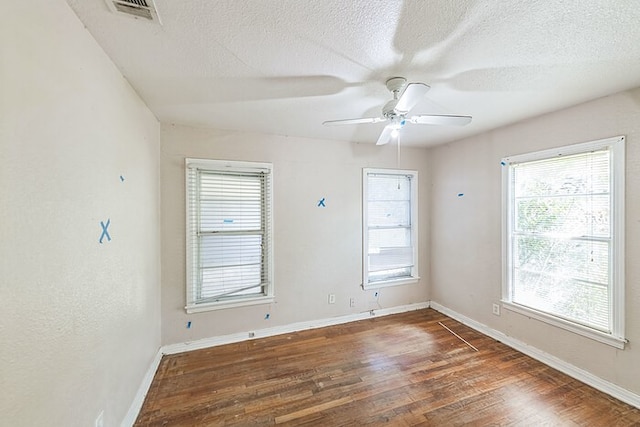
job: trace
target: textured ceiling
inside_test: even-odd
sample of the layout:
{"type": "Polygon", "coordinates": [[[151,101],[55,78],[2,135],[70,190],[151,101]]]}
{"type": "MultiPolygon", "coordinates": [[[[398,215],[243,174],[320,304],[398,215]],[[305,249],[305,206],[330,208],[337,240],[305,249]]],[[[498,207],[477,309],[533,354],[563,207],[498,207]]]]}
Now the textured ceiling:
{"type": "Polygon", "coordinates": [[[411,113],[473,115],[473,123],[464,127],[406,125],[402,130],[402,144],[428,146],[457,139],[619,91],[640,86],[640,6],[637,0],[529,0],[525,1],[379,0],[155,0],[162,25],[112,14],[103,0],[67,0],[84,24],[161,122],[297,136],[375,143],[385,123],[332,127],[322,126],[324,120],[379,116],[383,105],[392,97],[383,83],[390,77],[399,76],[429,84],[432,88],[411,113]]]}

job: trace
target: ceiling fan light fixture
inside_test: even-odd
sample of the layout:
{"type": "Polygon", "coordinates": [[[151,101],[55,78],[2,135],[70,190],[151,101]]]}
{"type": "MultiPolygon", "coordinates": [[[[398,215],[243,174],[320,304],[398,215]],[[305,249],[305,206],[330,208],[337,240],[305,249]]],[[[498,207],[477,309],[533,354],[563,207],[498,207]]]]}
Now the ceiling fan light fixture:
{"type": "Polygon", "coordinates": [[[389,126],[395,131],[397,131],[401,129],[406,123],[406,119],[401,117],[395,116],[397,117],[394,117],[393,121],[389,126]]]}
{"type": "Polygon", "coordinates": [[[382,109],[382,117],[372,117],[356,119],[348,119],[325,121],[323,125],[343,125],[387,122],[375,145],[385,145],[393,139],[397,139],[401,128],[408,122],[415,124],[436,125],[449,125],[462,126],[471,122],[471,116],[423,114],[407,117],[408,113],[422,100],[431,87],[421,82],[407,83],[405,78],[399,77],[394,77],[386,81],[387,89],[393,93],[393,99],[387,102],[382,109]]]}

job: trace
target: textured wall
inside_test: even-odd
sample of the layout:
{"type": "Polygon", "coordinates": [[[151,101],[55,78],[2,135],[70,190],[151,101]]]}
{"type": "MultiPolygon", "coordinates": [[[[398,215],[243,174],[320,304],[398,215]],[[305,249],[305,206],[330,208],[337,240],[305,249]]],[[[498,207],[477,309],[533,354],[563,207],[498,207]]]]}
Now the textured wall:
{"type": "Polygon", "coordinates": [[[363,291],[360,286],[362,281],[361,184],[363,167],[397,168],[396,147],[391,145],[381,147],[340,142],[163,125],[161,170],[162,204],[162,324],[163,345],[299,322],[327,318],[365,311],[427,301],[429,272],[427,215],[430,183],[428,179],[427,152],[423,149],[406,149],[401,152],[401,168],[419,170],[420,250],[420,273],[423,279],[418,283],[381,289],[378,302],[373,297],[373,291],[363,291]],[[271,162],[274,168],[274,201],[275,303],[186,315],[185,309],[185,208],[184,157],[271,162]],[[336,304],[328,305],[328,293],[336,294],[336,304]],[[326,208],[316,207],[321,198],[326,198],[326,208]],[[356,298],[356,307],[349,307],[349,297],[356,298]],[[192,322],[190,330],[185,327],[188,321],[192,322]],[[269,320],[265,320],[265,313],[271,314],[269,320]]]}
{"type": "Polygon", "coordinates": [[[640,88],[563,110],[430,150],[433,169],[433,186],[431,206],[432,253],[432,269],[431,294],[433,300],[453,310],[557,357],[635,393],[640,394],[640,370],[636,367],[640,356],[640,264],[636,261],[640,256],[640,88]],[[501,159],[507,156],[610,137],[626,134],[626,336],[631,341],[625,350],[620,350],[506,310],[499,317],[492,315],[492,302],[500,301],[502,276],[501,235],[501,159]],[[464,193],[464,197],[457,197],[457,193],[464,193]]]}
{"type": "Polygon", "coordinates": [[[0,81],[0,297],[0,426],[92,426],[97,415],[103,410],[105,426],[120,425],[160,345],[159,230],[159,124],[63,0],[40,0],[6,3],[0,18],[1,77],[0,81]],[[100,223],[109,220],[110,241],[99,242],[102,232],[100,223]]]}

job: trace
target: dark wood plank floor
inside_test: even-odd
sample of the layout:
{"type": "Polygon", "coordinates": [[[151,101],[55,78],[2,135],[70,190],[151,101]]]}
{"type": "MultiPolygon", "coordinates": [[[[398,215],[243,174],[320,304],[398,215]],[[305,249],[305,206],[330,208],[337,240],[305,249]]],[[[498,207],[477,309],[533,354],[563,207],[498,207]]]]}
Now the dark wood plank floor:
{"type": "Polygon", "coordinates": [[[427,309],[335,326],[222,346],[163,357],[136,424],[142,426],[292,425],[331,426],[389,425],[396,426],[445,426],[466,425],[489,426],[640,426],[640,410],[616,400],[461,324],[431,309],[427,309]],[[444,328],[439,321],[479,350],[474,350],[444,328]]]}

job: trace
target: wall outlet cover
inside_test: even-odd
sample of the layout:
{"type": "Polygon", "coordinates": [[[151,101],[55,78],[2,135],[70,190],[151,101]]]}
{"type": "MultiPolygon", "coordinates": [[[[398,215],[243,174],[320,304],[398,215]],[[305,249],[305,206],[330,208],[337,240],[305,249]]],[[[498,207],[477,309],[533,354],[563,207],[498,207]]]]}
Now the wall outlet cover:
{"type": "Polygon", "coordinates": [[[500,316],[500,305],[496,303],[493,303],[492,310],[493,314],[497,316],[500,316]]]}

